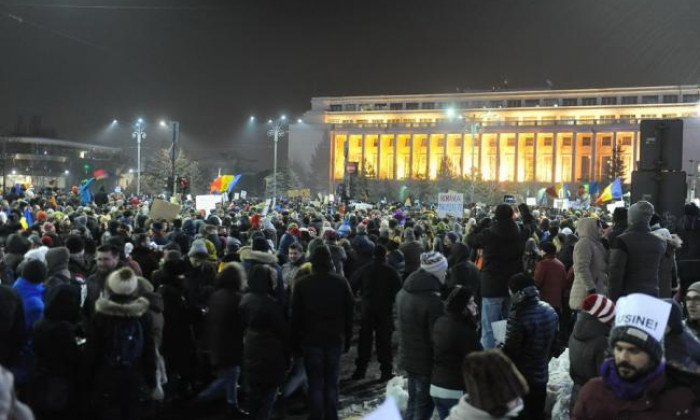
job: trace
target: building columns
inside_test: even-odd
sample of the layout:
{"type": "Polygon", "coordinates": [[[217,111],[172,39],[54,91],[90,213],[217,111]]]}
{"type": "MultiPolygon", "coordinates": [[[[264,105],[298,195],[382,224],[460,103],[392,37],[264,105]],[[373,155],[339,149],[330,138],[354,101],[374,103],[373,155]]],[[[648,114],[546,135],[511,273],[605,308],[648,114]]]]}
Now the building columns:
{"type": "MultiPolygon", "coordinates": [[[[555,132],[552,135],[552,161],[551,178],[552,182],[556,182],[556,178],[557,156],[558,134],[559,133],[555,132]]],[[[560,178],[562,178],[562,182],[564,182],[563,177],[560,178]]]]}
{"type": "Polygon", "coordinates": [[[377,135],[377,148],[376,169],[376,177],[377,179],[381,179],[381,148],[382,142],[381,135],[379,132],[377,135]]]}
{"type": "Polygon", "coordinates": [[[590,175],[591,173],[591,180],[598,180],[596,171],[597,167],[597,144],[598,142],[596,130],[592,130],[591,158],[590,167],[591,165],[590,171],[591,169],[590,175]]]}

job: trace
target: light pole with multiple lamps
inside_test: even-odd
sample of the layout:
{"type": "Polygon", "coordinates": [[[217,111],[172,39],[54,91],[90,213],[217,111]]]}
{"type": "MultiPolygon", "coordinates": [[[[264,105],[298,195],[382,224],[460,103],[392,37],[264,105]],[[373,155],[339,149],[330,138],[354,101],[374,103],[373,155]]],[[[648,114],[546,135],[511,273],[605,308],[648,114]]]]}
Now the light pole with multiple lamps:
{"type": "Polygon", "coordinates": [[[143,119],[139,118],[136,124],[135,130],[131,136],[137,140],[137,196],[140,197],[141,187],[141,145],[142,139],[146,138],[146,134],[143,130],[143,119]]]}
{"type": "Polygon", "coordinates": [[[272,124],[272,128],[268,132],[268,136],[273,138],[274,143],[273,168],[273,192],[271,208],[273,208],[276,203],[277,193],[277,150],[279,138],[285,135],[287,133],[283,130],[283,126],[287,123],[286,115],[282,115],[277,121],[268,120],[268,124],[272,124]]]}

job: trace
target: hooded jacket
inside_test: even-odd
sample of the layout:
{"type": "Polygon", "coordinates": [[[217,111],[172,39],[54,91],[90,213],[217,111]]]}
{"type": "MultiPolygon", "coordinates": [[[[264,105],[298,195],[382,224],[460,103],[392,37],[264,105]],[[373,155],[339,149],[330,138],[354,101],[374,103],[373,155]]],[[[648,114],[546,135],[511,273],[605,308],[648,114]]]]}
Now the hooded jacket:
{"type": "Polygon", "coordinates": [[[461,285],[470,289],[473,294],[478,307],[481,307],[480,274],[479,270],[473,262],[469,261],[470,251],[467,245],[462,243],[457,243],[452,246],[450,258],[453,262],[447,273],[446,286],[448,289],[455,286],[461,285]]]}
{"type": "Polygon", "coordinates": [[[399,366],[411,374],[429,376],[432,370],[433,358],[433,328],[437,319],[445,313],[444,305],[440,297],[441,284],[437,277],[423,269],[419,269],[408,277],[397,296],[398,329],[399,337],[399,366]]]}
{"type": "Polygon", "coordinates": [[[124,389],[115,390],[114,381],[118,377],[122,387],[137,387],[144,386],[151,390],[155,387],[156,357],[156,348],[151,332],[152,324],[149,309],[149,303],[147,299],[141,297],[122,303],[112,300],[106,295],[100,297],[95,303],[95,313],[91,321],[84,358],[84,371],[87,376],[84,384],[88,387],[92,386],[93,398],[97,399],[97,404],[104,404],[103,398],[115,398],[117,394],[135,392],[134,390],[124,389]],[[110,366],[104,355],[110,352],[111,347],[115,345],[115,332],[120,324],[127,323],[141,323],[143,346],[140,357],[134,366],[114,368],[110,366]]]}
{"type": "Polygon", "coordinates": [[[588,294],[589,290],[595,289],[598,293],[605,294],[608,286],[607,265],[607,252],[600,240],[600,233],[598,229],[598,219],[594,218],[583,218],[578,221],[577,228],[577,232],[579,239],[574,246],[573,261],[573,265],[574,279],[570,294],[569,303],[570,308],[574,310],[580,310],[582,302],[588,294]]]}
{"type": "Polygon", "coordinates": [[[289,303],[285,292],[284,281],[281,268],[278,263],[276,255],[268,252],[254,250],[249,246],[240,247],[239,253],[242,264],[248,274],[250,273],[253,266],[257,264],[265,264],[271,266],[277,273],[277,283],[274,295],[283,307],[283,308],[287,308],[289,303]]]}
{"type": "Polygon", "coordinates": [[[248,289],[240,303],[240,311],[241,321],[244,331],[243,364],[249,382],[273,386],[279,385],[284,380],[287,368],[287,361],[289,341],[289,328],[285,319],[283,308],[272,295],[272,286],[268,279],[260,277],[249,278],[248,289]]]}
{"type": "Polygon", "coordinates": [[[666,242],[666,249],[661,258],[659,269],[659,298],[668,298],[672,297],[672,291],[678,284],[678,271],[676,261],[676,253],[678,249],[682,248],[682,241],[678,235],[672,234],[665,228],[655,230],[651,232],[653,234],[666,242]]]}
{"type": "Polygon", "coordinates": [[[579,315],[569,340],[570,375],[576,385],[582,386],[590,379],[599,375],[599,370],[600,366],[605,359],[605,354],[608,347],[608,339],[610,332],[611,326],[601,322],[595,317],[584,311],[580,311],[579,315]]]}
{"type": "Polygon", "coordinates": [[[70,256],[68,249],[65,247],[56,247],[48,250],[46,254],[46,259],[48,270],[48,278],[45,283],[46,287],[49,288],[62,284],[69,284],[71,277],[71,273],[68,267],[70,256]]]}
{"type": "Polygon", "coordinates": [[[557,333],[558,316],[552,307],[539,299],[537,290],[535,286],[530,286],[519,291],[514,296],[507,324],[504,352],[511,358],[513,362],[527,380],[530,385],[537,384],[546,384],[548,380],[548,365],[552,352],[552,346],[557,333]]]}
{"type": "Polygon", "coordinates": [[[405,258],[405,275],[407,276],[420,268],[420,256],[424,251],[424,249],[420,242],[419,242],[414,239],[412,240],[407,240],[402,243],[399,248],[403,253],[405,258]]]}
{"type": "Polygon", "coordinates": [[[469,353],[482,350],[477,331],[477,326],[473,320],[463,315],[447,314],[442,316],[435,322],[433,330],[433,340],[434,362],[431,377],[431,384],[443,388],[454,390],[464,390],[464,385],[462,374],[462,362],[469,353]]]}
{"type": "Polygon", "coordinates": [[[609,297],[614,300],[631,293],[642,293],[656,297],[659,297],[659,271],[661,259],[666,250],[666,241],[651,233],[651,229],[646,221],[642,220],[631,224],[625,232],[619,236],[611,246],[609,273],[609,297]]]}
{"type": "Polygon", "coordinates": [[[44,285],[40,283],[33,283],[21,277],[15,281],[13,287],[21,297],[24,311],[25,330],[30,332],[35,322],[37,322],[43,314],[45,305],[43,299],[43,295],[45,291],[44,285]]]}

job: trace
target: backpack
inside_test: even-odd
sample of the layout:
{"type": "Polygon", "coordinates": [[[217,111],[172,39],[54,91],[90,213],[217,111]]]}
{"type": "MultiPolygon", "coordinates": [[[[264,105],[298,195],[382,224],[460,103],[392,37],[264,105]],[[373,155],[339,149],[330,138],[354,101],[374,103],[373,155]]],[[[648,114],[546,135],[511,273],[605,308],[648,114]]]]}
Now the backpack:
{"type": "Polygon", "coordinates": [[[132,367],[136,365],[141,358],[144,346],[144,336],[142,324],[139,319],[132,318],[118,319],[112,332],[111,345],[105,355],[108,365],[112,367],[132,367]]]}

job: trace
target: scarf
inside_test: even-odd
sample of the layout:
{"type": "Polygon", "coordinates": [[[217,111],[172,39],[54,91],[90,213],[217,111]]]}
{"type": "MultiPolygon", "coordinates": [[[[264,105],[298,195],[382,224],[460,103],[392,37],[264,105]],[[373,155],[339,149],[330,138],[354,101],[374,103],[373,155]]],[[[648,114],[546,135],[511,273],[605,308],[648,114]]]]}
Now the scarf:
{"type": "Polygon", "coordinates": [[[655,368],[641,377],[632,382],[624,379],[619,376],[615,364],[614,358],[608,358],[602,363],[600,371],[605,383],[620,399],[627,400],[631,400],[641,395],[649,383],[658,377],[665,370],[665,362],[659,362],[655,368]]]}

